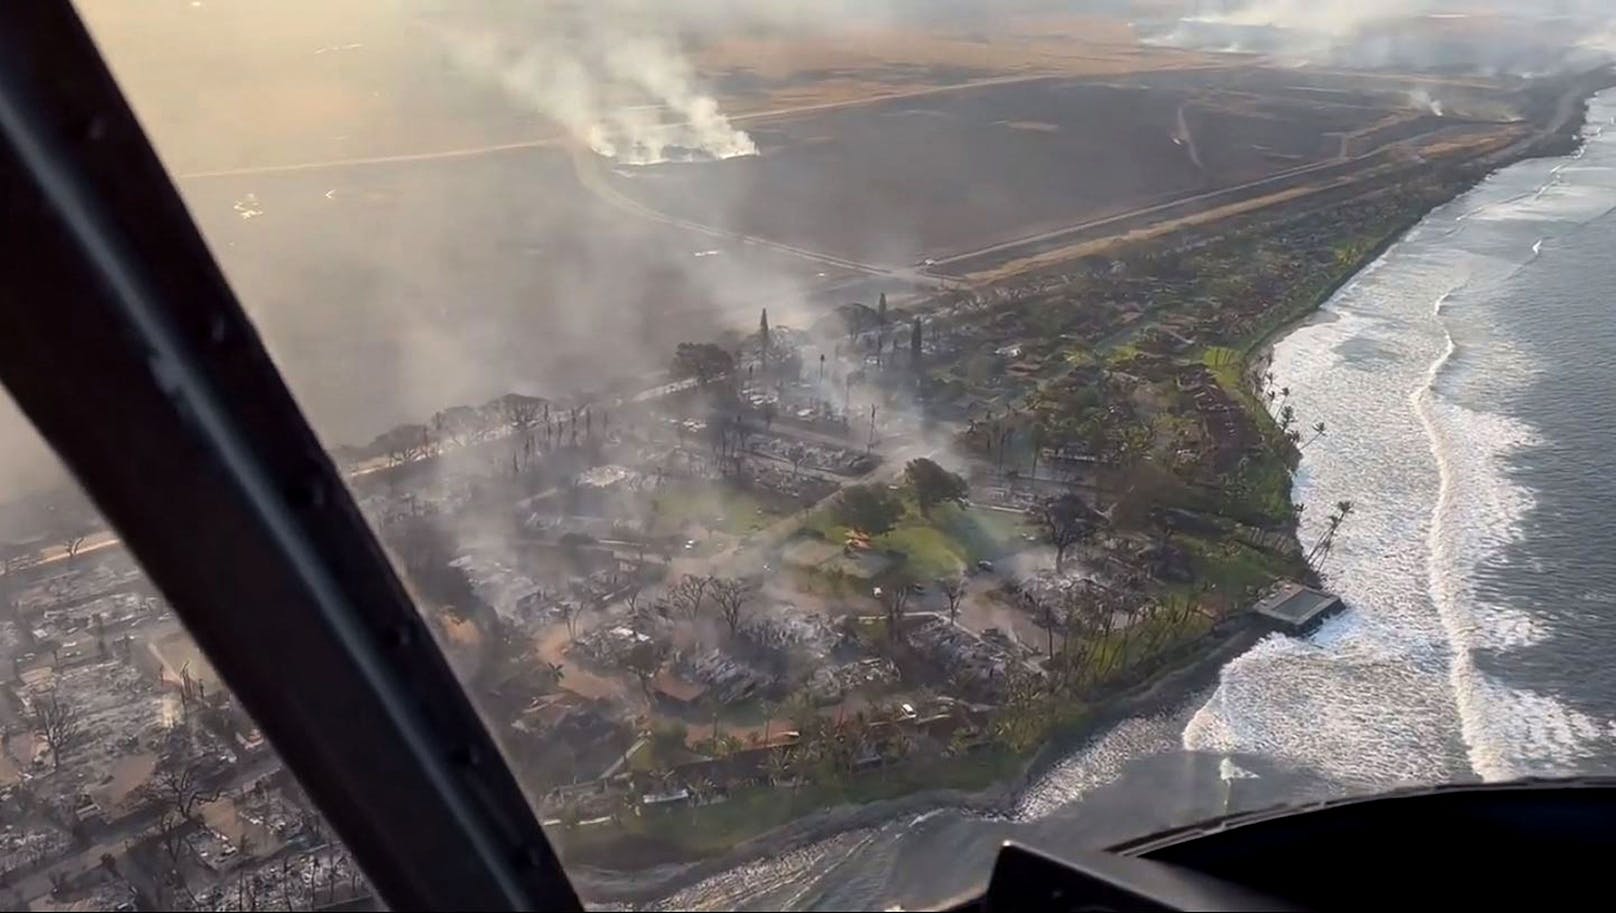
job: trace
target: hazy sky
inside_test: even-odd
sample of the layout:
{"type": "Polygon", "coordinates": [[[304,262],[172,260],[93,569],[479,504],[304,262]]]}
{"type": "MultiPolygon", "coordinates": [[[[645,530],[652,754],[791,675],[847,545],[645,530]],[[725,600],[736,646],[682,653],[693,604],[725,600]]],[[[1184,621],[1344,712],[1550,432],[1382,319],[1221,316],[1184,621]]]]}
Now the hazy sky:
{"type": "MultiPolygon", "coordinates": [[[[1448,3],[1414,0],[1259,0],[1251,2],[1117,2],[929,0],[590,0],[586,2],[465,0],[80,0],[86,19],[243,296],[301,396],[321,427],[358,427],[362,406],[319,403],[318,361],[331,362],[328,386],[348,379],[401,391],[376,409],[379,421],[426,417],[445,397],[478,395],[503,377],[541,376],[484,356],[506,326],[477,327],[470,347],[443,331],[457,321],[457,294],[507,296],[492,313],[520,316],[527,302],[565,301],[556,335],[569,347],[594,327],[633,324],[633,308],[658,306],[657,284],[680,284],[721,297],[730,285],[766,287],[788,297],[793,280],[757,266],[671,277],[657,261],[625,262],[618,248],[583,245],[563,237],[589,215],[565,194],[525,193],[519,211],[502,211],[499,198],[470,209],[464,200],[486,188],[457,185],[453,171],[438,171],[434,186],[354,185],[351,192],[371,194],[369,219],[398,207],[395,223],[342,237],[314,222],[306,233],[285,229],[274,241],[231,209],[238,195],[254,191],[275,218],[292,218],[291,204],[326,205],[322,192],[349,193],[350,186],[191,180],[184,175],[270,163],[293,163],[505,143],[604,127],[619,137],[647,123],[645,113],[620,110],[626,97],[672,107],[702,127],[674,140],[719,154],[748,151],[749,136],[729,123],[707,80],[683,51],[711,33],[793,36],[857,23],[891,28],[964,29],[987,36],[1012,11],[1098,12],[1126,9],[1131,17],[1171,19],[1176,12],[1228,15],[1233,20],[1348,34],[1385,16],[1409,10],[1500,9],[1542,16],[1603,14],[1610,4],[1588,0],[1448,3]],[[505,287],[488,281],[488,272],[524,250],[480,250],[473,242],[488,220],[573,263],[571,274],[546,267],[505,287]],[[610,302],[591,301],[590,270],[610,272],[615,282],[610,302]],[[399,257],[416,268],[409,276],[393,275],[399,257]],[[422,257],[438,261],[423,279],[422,257]]],[[[0,499],[60,479],[55,463],[7,400],[0,402],[0,499]]],[[[533,181],[571,180],[559,152],[533,181]]],[[[1602,41],[1600,28],[1578,32],[1590,45],[1602,41]]]]}

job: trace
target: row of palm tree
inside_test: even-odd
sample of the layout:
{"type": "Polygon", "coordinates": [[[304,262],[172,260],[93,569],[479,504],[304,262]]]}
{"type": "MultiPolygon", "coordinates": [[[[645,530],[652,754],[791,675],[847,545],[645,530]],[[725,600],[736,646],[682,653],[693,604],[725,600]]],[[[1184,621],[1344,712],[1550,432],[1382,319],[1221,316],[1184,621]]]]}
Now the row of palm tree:
{"type": "Polygon", "coordinates": [[[1133,664],[1156,655],[1170,645],[1174,634],[1182,631],[1207,590],[1198,594],[1170,595],[1163,599],[1143,599],[1085,581],[1048,597],[1024,593],[1023,599],[1036,624],[1046,632],[1046,675],[1041,681],[1013,682],[1007,687],[1008,705],[1014,705],[1017,687],[1037,684],[1037,690],[1050,695],[1070,696],[1126,673],[1133,664]]]}
{"type": "Polygon", "coordinates": [[[771,783],[834,782],[852,774],[866,761],[877,760],[883,767],[912,755],[916,745],[914,737],[901,726],[897,713],[879,712],[873,715],[861,710],[837,721],[819,717],[818,722],[798,731],[799,738],[791,747],[772,753],[766,762],[765,771],[771,783]]]}
{"type": "Polygon", "coordinates": [[[1290,386],[1276,386],[1275,374],[1269,370],[1262,375],[1262,395],[1272,416],[1278,425],[1282,435],[1289,444],[1299,450],[1305,449],[1327,434],[1327,423],[1321,420],[1315,421],[1310,427],[1313,436],[1307,437],[1299,425],[1294,406],[1289,402],[1292,392],[1290,386]]]}
{"type": "Polygon", "coordinates": [[[1331,552],[1338,533],[1345,521],[1356,509],[1353,501],[1344,499],[1336,502],[1334,511],[1328,516],[1326,528],[1306,556],[1306,563],[1316,570],[1320,569],[1324,561],[1331,552]]]}

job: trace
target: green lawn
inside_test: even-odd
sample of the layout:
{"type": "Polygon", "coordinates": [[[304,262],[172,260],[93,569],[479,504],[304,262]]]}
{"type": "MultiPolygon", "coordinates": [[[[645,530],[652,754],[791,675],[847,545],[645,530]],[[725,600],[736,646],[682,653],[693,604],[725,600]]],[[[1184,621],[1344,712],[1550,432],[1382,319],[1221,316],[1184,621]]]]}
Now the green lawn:
{"type": "Polygon", "coordinates": [[[1216,507],[1220,512],[1245,522],[1263,525],[1281,525],[1289,520],[1291,511],[1292,460],[1295,454],[1294,447],[1283,440],[1278,426],[1267,407],[1245,382],[1246,361],[1243,353],[1232,348],[1210,347],[1203,354],[1203,360],[1222,388],[1244,407],[1267,442],[1257,459],[1252,460],[1236,483],[1225,486],[1225,492],[1230,495],[1229,502],[1216,507]]]}
{"type": "Polygon", "coordinates": [[[925,523],[906,519],[898,528],[874,540],[877,547],[902,552],[906,557],[904,566],[907,573],[919,579],[931,579],[956,573],[966,566],[966,554],[964,548],[940,529],[925,523]]]}
{"type": "Polygon", "coordinates": [[[768,502],[754,494],[719,482],[683,481],[666,485],[654,495],[657,512],[656,533],[660,535],[674,535],[688,522],[734,535],[746,535],[763,529],[788,512],[785,508],[768,502]]]}
{"type": "MultiPolygon", "coordinates": [[[[905,499],[906,511],[893,530],[870,540],[875,550],[903,552],[905,571],[920,580],[929,580],[960,572],[981,560],[997,559],[1015,550],[1024,531],[1020,515],[980,508],[945,505],[934,508],[930,517],[922,516],[911,500],[905,499]]],[[[828,542],[839,544],[845,541],[850,530],[838,520],[834,506],[816,512],[805,520],[803,528],[818,533],[828,542]]]]}
{"type": "Polygon", "coordinates": [[[832,504],[815,510],[806,517],[801,528],[804,531],[816,533],[828,542],[839,545],[844,543],[849,530],[839,519],[836,505],[832,504]]]}
{"type": "Polygon", "coordinates": [[[1230,538],[1211,540],[1188,536],[1179,536],[1174,540],[1190,554],[1197,580],[1210,583],[1224,593],[1239,594],[1254,588],[1261,588],[1276,579],[1302,575],[1305,571],[1298,561],[1255,548],[1230,538]]]}

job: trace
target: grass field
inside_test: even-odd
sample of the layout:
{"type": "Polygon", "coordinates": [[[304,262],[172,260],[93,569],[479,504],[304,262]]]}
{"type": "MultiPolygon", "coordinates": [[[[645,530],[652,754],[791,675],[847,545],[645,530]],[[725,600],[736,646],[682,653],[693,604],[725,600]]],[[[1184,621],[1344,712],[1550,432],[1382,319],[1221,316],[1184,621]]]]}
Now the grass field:
{"type": "Polygon", "coordinates": [[[1276,579],[1297,576],[1305,571],[1296,561],[1270,552],[1252,547],[1228,537],[1213,540],[1189,536],[1181,536],[1174,540],[1190,553],[1197,581],[1213,586],[1220,592],[1237,594],[1265,586],[1276,579]]]}
{"type": "MultiPolygon", "coordinates": [[[[870,539],[872,548],[878,551],[899,553],[904,557],[900,570],[919,580],[929,580],[957,573],[982,560],[994,560],[1012,552],[1019,546],[1024,527],[1020,515],[982,508],[945,505],[934,508],[930,517],[923,516],[906,496],[904,514],[892,531],[870,539]]],[[[849,532],[832,507],[816,512],[805,521],[804,528],[819,534],[832,543],[845,542],[849,532]]]]}
{"type": "Polygon", "coordinates": [[[667,484],[657,492],[655,499],[657,516],[654,532],[660,535],[676,535],[690,524],[733,535],[742,536],[759,531],[791,511],[790,507],[723,483],[681,480],[667,484]]]}

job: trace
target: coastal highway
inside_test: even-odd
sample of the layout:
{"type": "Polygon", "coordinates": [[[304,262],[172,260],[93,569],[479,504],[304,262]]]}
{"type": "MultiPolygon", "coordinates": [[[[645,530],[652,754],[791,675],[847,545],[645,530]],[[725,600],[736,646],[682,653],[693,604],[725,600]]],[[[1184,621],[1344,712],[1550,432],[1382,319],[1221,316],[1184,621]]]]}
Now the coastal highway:
{"type": "MultiPolygon", "coordinates": [[[[1010,260],[1079,239],[1075,237],[1107,229],[1113,237],[1165,220],[1248,199],[1345,177],[1350,179],[1376,165],[1377,161],[1399,150],[1415,151],[1435,134],[1461,126],[1486,126],[1486,122],[1451,119],[1450,124],[1418,135],[1391,141],[1355,155],[1349,155],[1350,141],[1369,131],[1341,135],[1339,152],[1330,159],[1293,168],[1246,183],[1171,200],[1127,212],[1107,216],[934,258],[922,271],[931,277],[960,281],[971,270],[949,270],[977,258],[1000,255],[997,259],[1010,260]]],[[[1519,156],[1532,146],[1562,131],[1575,115],[1593,83],[1605,84],[1592,75],[1572,82],[1559,97],[1551,120],[1508,146],[1481,158],[1482,163],[1497,164],[1519,156]]],[[[1182,106],[1179,111],[1180,129],[1187,131],[1182,106]]],[[[1500,130],[1513,125],[1497,124],[1500,130]]]]}
{"type": "Polygon", "coordinates": [[[936,278],[957,279],[959,274],[947,272],[949,266],[957,266],[979,258],[1002,255],[1004,259],[1012,259],[1024,249],[1053,246],[1074,240],[1076,236],[1107,229],[1117,235],[1140,228],[1157,219],[1175,218],[1200,209],[1206,209],[1360,171],[1398,148],[1415,144],[1430,135],[1423,134],[1387,144],[1361,154],[1344,158],[1337,157],[1293,168],[1237,185],[1193,194],[1121,213],[1101,217],[936,258],[926,267],[926,273],[936,278]]]}

